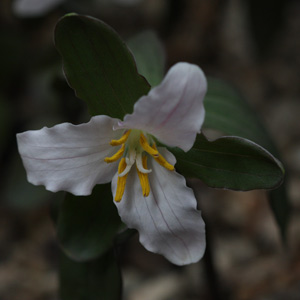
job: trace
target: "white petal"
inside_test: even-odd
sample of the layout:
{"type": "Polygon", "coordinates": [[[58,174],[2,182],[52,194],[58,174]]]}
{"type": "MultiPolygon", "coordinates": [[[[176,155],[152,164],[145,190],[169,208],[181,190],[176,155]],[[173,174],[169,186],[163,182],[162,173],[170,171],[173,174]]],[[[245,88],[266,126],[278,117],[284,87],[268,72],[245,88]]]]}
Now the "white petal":
{"type": "MultiPolygon", "coordinates": [[[[178,265],[183,265],[196,262],[203,256],[205,248],[205,226],[200,212],[196,208],[196,200],[192,190],[186,186],[184,177],[175,172],[168,171],[152,160],[148,161],[153,171],[149,176],[151,190],[148,197],[143,197],[137,173],[132,169],[128,176],[124,195],[120,203],[116,203],[119,213],[123,221],[128,227],[138,229],[140,236],[140,241],[147,250],[164,255],[171,262],[178,265]]],[[[172,164],[175,160],[172,154],[165,150],[161,152],[172,164]]],[[[112,190],[115,195],[116,188],[117,175],[112,180],[112,190]]]]}
{"type": "Polygon", "coordinates": [[[163,81],[159,86],[153,88],[148,95],[140,98],[134,106],[134,112],[130,115],[126,115],[123,122],[120,122],[117,128],[133,128],[145,131],[153,135],[163,143],[169,146],[176,146],[181,148],[187,152],[192,146],[195,140],[197,132],[199,133],[204,120],[205,112],[203,104],[203,100],[207,89],[207,82],[205,76],[202,71],[198,66],[186,63],[178,63],[170,69],[163,81]]]}
{"type": "Polygon", "coordinates": [[[95,116],[87,123],[79,125],[75,125],[68,123],[59,124],[51,128],[44,127],[42,130],[28,131],[23,133],[17,134],[17,139],[19,151],[23,161],[27,174],[28,181],[36,185],[44,185],[46,189],[54,192],[61,191],[67,191],[77,195],[89,195],[96,184],[105,183],[110,182],[117,169],[117,163],[108,164],[104,161],[104,157],[113,155],[119,148],[110,146],[110,141],[120,136],[123,132],[117,132],[112,129],[118,120],[105,116],[95,116]]]}

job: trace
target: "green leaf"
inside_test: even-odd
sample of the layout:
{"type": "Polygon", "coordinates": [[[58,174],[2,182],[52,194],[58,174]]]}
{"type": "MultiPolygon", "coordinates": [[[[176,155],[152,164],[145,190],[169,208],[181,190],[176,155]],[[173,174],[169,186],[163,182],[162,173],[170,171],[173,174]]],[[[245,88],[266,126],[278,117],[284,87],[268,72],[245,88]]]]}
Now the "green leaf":
{"type": "Polygon", "coordinates": [[[125,44],[113,29],[101,21],[90,17],[73,14],[68,14],[59,21],[55,30],[55,44],[63,59],[64,71],[69,84],[75,91],[77,96],[87,102],[91,114],[96,115],[103,114],[122,119],[124,114],[132,112],[134,103],[142,96],[148,93],[150,86],[144,77],[140,76],[137,72],[135,62],[131,53],[125,44]]]}
{"type": "Polygon", "coordinates": [[[84,261],[96,258],[112,247],[115,236],[117,232],[123,224],[120,219],[116,208],[113,202],[111,191],[110,184],[98,185],[94,188],[92,195],[88,196],[75,196],[71,194],[67,194],[60,208],[57,226],[57,231],[58,239],[63,249],[68,256],[77,261],[84,261]]]}
{"type": "Polygon", "coordinates": [[[273,142],[254,112],[249,105],[237,91],[225,83],[219,80],[211,78],[208,78],[208,90],[204,102],[206,113],[203,127],[206,128],[215,129],[225,134],[243,137],[253,141],[265,148],[277,156],[277,152],[273,143],[273,142]]]}
{"type": "Polygon", "coordinates": [[[108,253],[94,260],[87,262],[75,262],[62,253],[60,261],[60,299],[65,300],[121,300],[122,282],[120,271],[112,249],[108,253]]]}
{"type": "Polygon", "coordinates": [[[255,189],[269,189],[278,187],[282,183],[284,171],[280,162],[264,149],[251,141],[237,137],[223,137],[213,141],[208,141],[204,135],[198,135],[195,143],[192,149],[187,154],[177,148],[174,150],[177,160],[176,167],[184,176],[199,178],[210,187],[244,191],[255,189]]]}
{"type": "MultiPolygon", "coordinates": [[[[249,139],[260,145],[269,151],[279,159],[280,159],[280,154],[266,130],[251,107],[239,93],[227,84],[219,80],[215,79],[209,78],[208,83],[208,91],[204,103],[206,111],[206,117],[203,127],[217,130],[227,135],[231,135],[238,136],[249,139]]],[[[285,239],[286,230],[288,223],[290,212],[290,206],[286,190],[285,184],[283,183],[280,188],[270,192],[270,204],[278,224],[280,228],[283,239],[285,239]]]]}
{"type": "Polygon", "coordinates": [[[128,46],[134,55],[139,73],[145,77],[149,83],[153,86],[160,84],[164,76],[165,70],[165,54],[164,49],[160,41],[154,32],[150,31],[145,31],[130,39],[127,43],[128,46]]]}

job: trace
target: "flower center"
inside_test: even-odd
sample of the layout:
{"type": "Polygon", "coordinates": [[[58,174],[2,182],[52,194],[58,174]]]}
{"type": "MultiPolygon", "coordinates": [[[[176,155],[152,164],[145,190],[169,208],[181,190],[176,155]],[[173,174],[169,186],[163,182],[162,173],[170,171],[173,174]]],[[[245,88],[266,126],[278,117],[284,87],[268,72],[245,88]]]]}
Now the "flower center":
{"type": "Polygon", "coordinates": [[[142,189],[143,196],[147,197],[150,192],[150,188],[148,175],[152,170],[147,168],[147,156],[153,157],[160,165],[171,171],[174,171],[174,166],[167,162],[158,151],[152,137],[139,130],[133,129],[125,131],[121,138],[117,140],[113,140],[109,143],[113,146],[122,146],[113,156],[104,158],[105,162],[110,163],[117,161],[121,158],[118,168],[118,176],[117,189],[115,197],[115,201],[118,202],[122,199],[125,189],[127,176],[133,165],[136,164],[136,168],[142,189]]]}

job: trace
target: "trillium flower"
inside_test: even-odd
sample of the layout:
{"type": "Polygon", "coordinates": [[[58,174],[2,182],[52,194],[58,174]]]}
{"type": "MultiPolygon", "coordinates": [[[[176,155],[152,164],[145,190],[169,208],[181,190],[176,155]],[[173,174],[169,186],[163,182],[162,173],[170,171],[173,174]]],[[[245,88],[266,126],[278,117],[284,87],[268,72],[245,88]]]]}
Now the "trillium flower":
{"type": "Polygon", "coordinates": [[[176,159],[166,148],[157,146],[157,141],[170,147],[178,147],[186,151],[191,148],[204,120],[203,100],[207,87],[206,78],[199,67],[186,63],[179,63],[171,68],[160,85],[152,89],[149,94],[142,97],[135,103],[133,113],[125,116],[123,121],[103,115],[92,117],[88,123],[77,125],[65,123],[49,128],[17,134],[18,147],[27,173],[28,181],[36,185],[43,185],[51,192],[66,191],[76,195],[89,195],[95,185],[111,182],[113,196],[121,219],[128,227],[137,229],[140,236],[140,242],[150,251],[161,254],[174,264],[181,265],[197,262],[203,255],[205,247],[205,227],[201,214],[197,209],[197,203],[193,192],[186,184],[185,178],[174,170],[176,159]]]}

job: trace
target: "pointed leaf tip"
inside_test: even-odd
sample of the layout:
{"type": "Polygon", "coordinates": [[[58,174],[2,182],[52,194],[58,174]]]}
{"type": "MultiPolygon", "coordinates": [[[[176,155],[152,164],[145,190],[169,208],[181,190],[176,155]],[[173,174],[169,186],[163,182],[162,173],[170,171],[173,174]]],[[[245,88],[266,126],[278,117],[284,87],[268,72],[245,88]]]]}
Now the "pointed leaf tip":
{"type": "MultiPolygon", "coordinates": [[[[217,130],[227,135],[240,136],[251,140],[259,144],[279,158],[280,158],[279,152],[273,141],[260,121],[258,117],[244,98],[234,88],[222,81],[212,78],[208,78],[208,91],[204,101],[206,112],[204,127],[217,130]]],[[[286,229],[288,225],[291,209],[290,201],[286,191],[286,185],[284,182],[280,188],[280,189],[270,192],[270,204],[277,222],[281,231],[283,240],[285,240],[286,233],[286,229]]]]}
{"type": "Polygon", "coordinates": [[[122,119],[125,114],[132,112],[134,103],[142,96],[149,92],[150,86],[144,77],[138,74],[136,65],[132,54],[120,37],[112,28],[100,20],[90,17],[71,13],[62,18],[57,24],[55,30],[55,44],[57,49],[61,55],[63,60],[64,73],[70,86],[74,89],[76,95],[87,103],[89,110],[92,115],[107,115],[117,118],[122,119]]]}
{"type": "Polygon", "coordinates": [[[198,135],[195,143],[192,149],[186,154],[177,149],[172,149],[176,156],[177,160],[176,168],[186,176],[199,178],[209,186],[215,188],[222,188],[234,190],[245,191],[256,189],[273,189],[279,187],[283,181],[284,171],[281,163],[266,150],[253,142],[239,137],[224,137],[210,141],[203,135],[198,135]]]}

